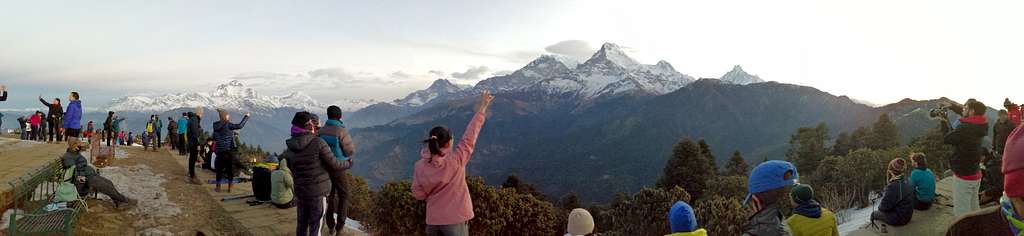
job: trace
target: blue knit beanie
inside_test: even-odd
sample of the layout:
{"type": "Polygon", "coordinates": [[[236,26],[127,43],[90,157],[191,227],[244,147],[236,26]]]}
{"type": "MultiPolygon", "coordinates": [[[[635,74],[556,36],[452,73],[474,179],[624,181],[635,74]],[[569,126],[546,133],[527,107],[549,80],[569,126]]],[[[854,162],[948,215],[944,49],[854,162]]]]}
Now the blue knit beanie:
{"type": "Polygon", "coordinates": [[[698,224],[693,211],[692,207],[686,203],[682,201],[677,201],[671,208],[668,216],[672,232],[674,233],[683,232],[691,232],[696,230],[698,224]]]}

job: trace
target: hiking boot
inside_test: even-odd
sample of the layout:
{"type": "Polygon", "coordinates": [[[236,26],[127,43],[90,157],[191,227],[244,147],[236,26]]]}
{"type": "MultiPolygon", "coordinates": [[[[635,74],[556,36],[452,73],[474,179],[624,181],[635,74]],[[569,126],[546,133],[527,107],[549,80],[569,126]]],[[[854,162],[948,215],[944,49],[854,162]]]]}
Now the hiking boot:
{"type": "Polygon", "coordinates": [[[190,184],[197,185],[201,185],[201,183],[197,178],[193,177],[192,177],[191,178],[190,177],[188,181],[190,184]]]}

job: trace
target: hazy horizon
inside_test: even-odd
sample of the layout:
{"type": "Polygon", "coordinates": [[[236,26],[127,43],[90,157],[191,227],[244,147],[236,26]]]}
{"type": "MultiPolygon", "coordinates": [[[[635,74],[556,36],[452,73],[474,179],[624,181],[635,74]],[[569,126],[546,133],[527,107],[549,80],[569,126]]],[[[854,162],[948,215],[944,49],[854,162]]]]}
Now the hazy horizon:
{"type": "Polygon", "coordinates": [[[1024,4],[1012,1],[986,1],[963,5],[953,1],[863,1],[846,3],[735,1],[698,2],[528,1],[485,3],[472,1],[320,2],[289,3],[238,1],[198,2],[180,1],[144,3],[126,1],[92,2],[11,1],[1,12],[11,20],[0,23],[0,83],[8,86],[13,96],[0,106],[4,110],[41,107],[35,97],[64,97],[72,89],[82,93],[87,107],[105,106],[112,98],[137,94],[156,94],[213,90],[216,85],[237,78],[266,95],[280,95],[302,90],[325,104],[342,99],[392,100],[427,86],[431,81],[443,77],[464,85],[518,69],[541,54],[559,54],[584,60],[605,42],[620,44],[641,63],[652,64],[664,59],[680,72],[698,78],[718,78],[737,65],[765,80],[811,86],[827,92],[877,104],[888,104],[907,98],[922,100],[948,97],[961,102],[972,96],[998,109],[1004,97],[1024,101],[1012,93],[1024,83],[1016,74],[1017,55],[1024,54],[1024,32],[1013,29],[1024,17],[1013,12],[1024,4]]]}

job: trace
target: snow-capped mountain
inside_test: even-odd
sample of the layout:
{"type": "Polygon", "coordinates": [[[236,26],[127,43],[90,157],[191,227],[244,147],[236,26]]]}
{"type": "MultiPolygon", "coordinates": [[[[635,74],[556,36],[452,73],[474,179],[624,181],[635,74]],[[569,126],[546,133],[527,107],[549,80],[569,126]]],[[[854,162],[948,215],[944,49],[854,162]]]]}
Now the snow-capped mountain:
{"type": "MultiPolygon", "coordinates": [[[[264,111],[279,108],[292,108],[308,110],[323,110],[323,106],[315,99],[299,90],[283,96],[261,96],[253,88],[247,87],[238,80],[233,80],[225,84],[219,85],[213,92],[192,92],[169,94],[154,96],[145,96],[141,95],[127,96],[112,100],[103,110],[118,111],[159,112],[173,110],[179,108],[203,107],[210,108],[222,108],[230,110],[247,111],[264,111]]],[[[338,105],[345,106],[352,110],[360,108],[365,102],[338,105]]]]}
{"type": "Polygon", "coordinates": [[[550,55],[543,55],[522,68],[508,75],[489,78],[477,84],[477,89],[486,89],[494,91],[537,90],[552,93],[572,93],[584,99],[615,95],[627,92],[641,92],[653,94],[664,94],[678,89],[694,81],[694,78],[678,72],[667,61],[660,61],[654,65],[641,64],[627,55],[620,46],[610,43],[605,43],[592,57],[585,62],[574,67],[568,67],[575,64],[567,58],[550,55]]]}
{"type": "Polygon", "coordinates": [[[394,99],[393,104],[401,106],[421,106],[429,103],[437,99],[446,99],[453,96],[456,96],[468,87],[455,84],[446,79],[437,79],[428,88],[411,93],[404,98],[395,100],[394,99]]]}
{"type": "Polygon", "coordinates": [[[735,65],[733,69],[722,76],[720,80],[728,82],[735,84],[739,84],[744,85],[748,84],[766,82],[760,78],[756,75],[752,75],[745,72],[739,65],[735,65]]]}

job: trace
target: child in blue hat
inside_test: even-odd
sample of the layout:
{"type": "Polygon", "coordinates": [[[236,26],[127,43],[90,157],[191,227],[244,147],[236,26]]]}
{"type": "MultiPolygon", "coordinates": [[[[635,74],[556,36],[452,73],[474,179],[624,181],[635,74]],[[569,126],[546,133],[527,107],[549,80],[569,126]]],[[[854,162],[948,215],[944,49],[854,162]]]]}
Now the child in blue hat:
{"type": "Polygon", "coordinates": [[[692,207],[683,201],[677,201],[670,209],[668,217],[672,233],[665,236],[707,236],[706,230],[698,227],[698,224],[692,207]]]}

